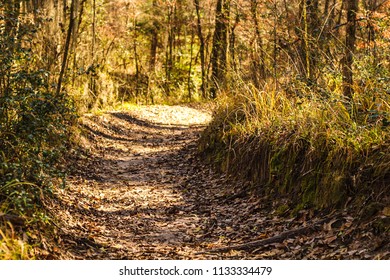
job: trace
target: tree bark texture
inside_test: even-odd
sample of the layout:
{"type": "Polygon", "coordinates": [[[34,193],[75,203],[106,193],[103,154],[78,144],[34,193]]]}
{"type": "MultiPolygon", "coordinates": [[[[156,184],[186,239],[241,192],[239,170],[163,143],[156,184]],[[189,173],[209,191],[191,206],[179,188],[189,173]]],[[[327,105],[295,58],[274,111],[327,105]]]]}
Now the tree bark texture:
{"type": "Polygon", "coordinates": [[[226,86],[226,73],[228,70],[229,30],[230,10],[230,0],[218,0],[216,5],[215,26],[211,58],[212,72],[211,79],[212,85],[210,90],[211,98],[216,98],[218,89],[220,89],[226,86]]]}
{"type": "Polygon", "coordinates": [[[343,93],[348,99],[352,99],[353,93],[353,71],[352,67],[353,61],[353,56],[355,51],[356,33],[356,15],[358,8],[358,0],[347,0],[346,4],[347,8],[347,23],[346,28],[345,47],[345,51],[342,68],[343,76],[343,93]]]}

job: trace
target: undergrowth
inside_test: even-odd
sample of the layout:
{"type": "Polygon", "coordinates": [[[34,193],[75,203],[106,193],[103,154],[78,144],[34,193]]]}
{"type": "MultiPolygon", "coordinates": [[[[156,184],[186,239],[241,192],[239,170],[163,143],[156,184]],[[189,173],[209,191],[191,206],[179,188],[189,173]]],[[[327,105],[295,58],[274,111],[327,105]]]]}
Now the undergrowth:
{"type": "Polygon", "coordinates": [[[34,252],[33,247],[26,242],[20,239],[15,232],[15,231],[10,223],[5,227],[4,231],[0,229],[0,259],[12,260],[13,259],[21,259],[25,260],[34,259],[34,252]]]}
{"type": "MultiPolygon", "coordinates": [[[[70,146],[71,129],[77,118],[73,103],[70,97],[64,92],[57,93],[50,72],[38,66],[39,57],[33,52],[34,26],[28,21],[21,21],[17,41],[12,34],[7,33],[5,27],[6,23],[0,21],[0,75],[0,240],[0,258],[27,258],[25,241],[21,242],[19,238],[28,232],[30,226],[48,222],[42,203],[45,197],[51,193],[53,184],[59,185],[64,182],[64,176],[65,164],[64,157],[70,146]],[[9,230],[7,225],[9,221],[8,216],[24,222],[15,230],[9,230]]],[[[17,20],[11,16],[10,20],[17,20]]]]}
{"type": "Polygon", "coordinates": [[[261,91],[250,84],[241,82],[237,84],[235,89],[219,98],[213,121],[203,135],[200,144],[200,149],[209,161],[215,164],[222,170],[242,179],[250,180],[255,188],[263,193],[286,196],[292,199],[296,208],[311,207],[321,208],[340,207],[351,198],[360,203],[368,199],[377,199],[389,192],[390,178],[390,108],[388,96],[374,91],[370,94],[367,90],[356,88],[353,102],[350,102],[337,92],[328,92],[326,96],[321,92],[310,90],[294,96],[282,90],[277,91],[266,85],[261,91]]]}

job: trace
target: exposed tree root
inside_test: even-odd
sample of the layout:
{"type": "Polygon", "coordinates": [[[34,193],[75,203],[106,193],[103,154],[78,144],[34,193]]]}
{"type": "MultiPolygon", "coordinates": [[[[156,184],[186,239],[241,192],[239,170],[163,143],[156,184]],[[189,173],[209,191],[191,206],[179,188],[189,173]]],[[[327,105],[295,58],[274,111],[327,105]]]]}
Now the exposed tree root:
{"type": "Polygon", "coordinates": [[[320,220],[310,225],[286,231],[276,236],[260,240],[253,241],[237,245],[234,245],[217,248],[197,253],[197,254],[201,254],[221,252],[227,252],[231,250],[243,250],[248,251],[267,245],[275,243],[279,243],[283,242],[286,238],[292,238],[298,235],[308,234],[313,231],[319,230],[322,225],[330,220],[335,218],[334,216],[332,217],[328,217],[320,220]]]}

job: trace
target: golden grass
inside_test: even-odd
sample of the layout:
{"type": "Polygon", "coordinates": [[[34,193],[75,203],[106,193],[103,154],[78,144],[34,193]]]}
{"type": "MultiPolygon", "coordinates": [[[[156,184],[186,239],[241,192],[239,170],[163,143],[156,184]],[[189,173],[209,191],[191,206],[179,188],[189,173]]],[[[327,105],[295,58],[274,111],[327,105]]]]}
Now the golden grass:
{"type": "Polygon", "coordinates": [[[252,181],[254,185],[272,192],[288,195],[304,204],[309,204],[321,207],[340,205],[349,197],[363,196],[371,192],[378,192],[388,187],[390,179],[390,127],[387,122],[390,115],[390,108],[388,100],[377,97],[368,97],[361,93],[357,93],[354,99],[354,107],[336,92],[326,98],[309,91],[305,97],[293,97],[282,91],[276,91],[271,87],[265,86],[263,90],[258,90],[250,84],[240,83],[233,92],[219,98],[214,120],[206,131],[201,141],[200,148],[209,158],[224,170],[252,181]]]}
{"type": "Polygon", "coordinates": [[[17,237],[15,232],[11,224],[7,223],[3,229],[0,228],[0,260],[29,260],[34,259],[34,255],[32,247],[17,237]]]}

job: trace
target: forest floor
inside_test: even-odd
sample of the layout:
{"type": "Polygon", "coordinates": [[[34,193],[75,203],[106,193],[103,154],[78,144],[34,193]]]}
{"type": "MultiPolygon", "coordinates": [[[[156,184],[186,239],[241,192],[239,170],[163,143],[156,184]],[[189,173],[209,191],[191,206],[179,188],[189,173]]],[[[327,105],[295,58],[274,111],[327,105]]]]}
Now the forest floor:
{"type": "Polygon", "coordinates": [[[82,121],[86,132],[82,145],[89,152],[73,161],[73,173],[68,179],[68,187],[57,191],[56,198],[47,206],[56,218],[57,228],[52,242],[47,241],[42,258],[77,259],[315,259],[390,259],[388,233],[375,228],[375,219],[363,222],[346,211],[327,214],[309,210],[302,210],[293,217],[279,213],[274,209],[284,201],[275,202],[269,197],[263,197],[246,191],[245,183],[235,181],[215,171],[197,155],[197,140],[212,116],[208,111],[195,106],[142,106],[126,111],[109,112],[96,116],[85,116],[82,121]],[[266,244],[249,244],[245,250],[226,250],[222,252],[212,251],[219,248],[275,237],[281,237],[266,244]]]}

